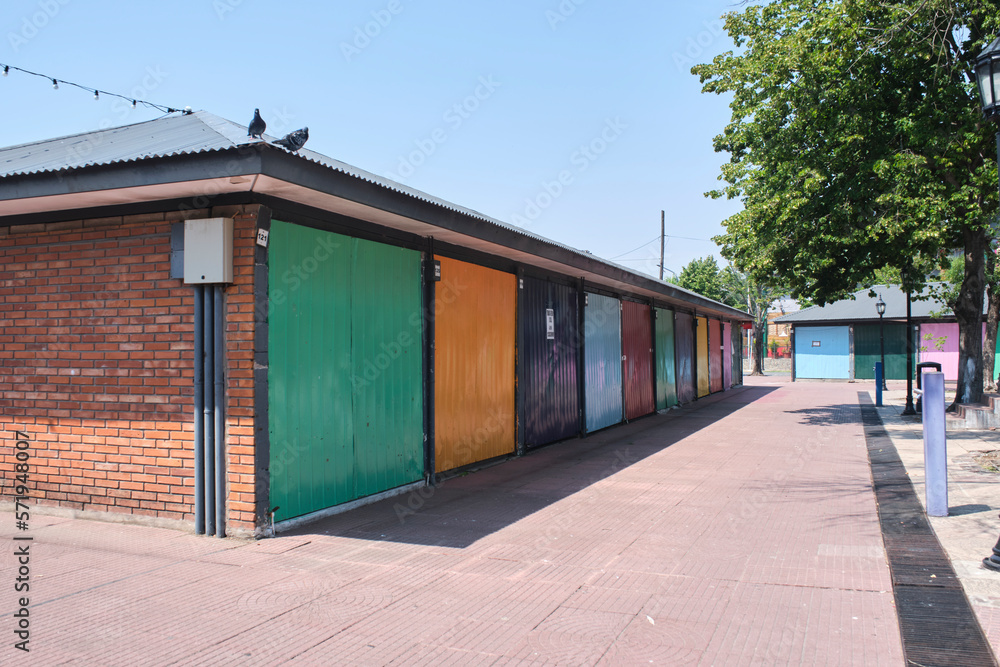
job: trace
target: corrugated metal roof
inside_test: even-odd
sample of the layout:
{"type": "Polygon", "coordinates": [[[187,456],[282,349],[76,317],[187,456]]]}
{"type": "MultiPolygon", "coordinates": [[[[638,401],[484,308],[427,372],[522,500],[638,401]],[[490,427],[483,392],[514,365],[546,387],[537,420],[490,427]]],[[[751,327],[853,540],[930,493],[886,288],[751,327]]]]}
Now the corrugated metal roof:
{"type": "MultiPolygon", "coordinates": [[[[0,186],[6,178],[117,164],[172,156],[224,151],[261,142],[247,136],[246,127],[204,111],[172,115],[149,121],[8,147],[0,149],[0,186]]],[[[396,192],[497,226],[543,243],[558,247],[601,262],[633,275],[651,278],[626,267],[461,206],[304,148],[296,153],[298,157],[396,192]]],[[[712,300],[674,285],[670,286],[677,291],[702,299],[712,300]]],[[[263,135],[270,142],[276,137],[263,135]]]]}
{"type": "Polygon", "coordinates": [[[227,149],[239,144],[239,134],[247,134],[244,128],[204,112],[199,112],[187,115],[173,115],[150,121],[24,144],[0,149],[0,178],[133,161],[149,158],[227,149]],[[234,135],[233,127],[241,131],[234,135]]]}
{"type": "MultiPolygon", "coordinates": [[[[800,324],[817,322],[879,320],[876,304],[880,295],[886,304],[885,319],[906,319],[906,295],[898,285],[877,285],[854,292],[851,298],[842,300],[822,306],[813,306],[776,318],[775,323],[795,323],[800,324]],[[876,297],[869,296],[870,291],[875,291],[876,297]]],[[[913,318],[933,318],[940,316],[954,318],[950,308],[938,299],[932,297],[925,300],[911,300],[911,314],[913,318]]]]}

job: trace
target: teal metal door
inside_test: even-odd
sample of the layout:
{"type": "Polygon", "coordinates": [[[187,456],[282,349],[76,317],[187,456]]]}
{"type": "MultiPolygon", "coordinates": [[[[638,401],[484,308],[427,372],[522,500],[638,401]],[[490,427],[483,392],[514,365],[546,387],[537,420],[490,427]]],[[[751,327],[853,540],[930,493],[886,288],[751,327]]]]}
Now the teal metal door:
{"type": "Polygon", "coordinates": [[[656,341],[655,345],[656,355],[656,410],[662,410],[678,404],[675,373],[674,311],[656,308],[655,315],[656,341]]]}
{"type": "Polygon", "coordinates": [[[270,237],[268,338],[269,364],[270,506],[278,506],[276,520],[288,519],[419,480],[423,472],[423,434],[420,254],[412,251],[273,220],[270,237]]]}
{"type": "MultiPolygon", "coordinates": [[[[876,324],[870,325],[854,325],[854,334],[855,379],[874,379],[874,366],[881,358],[880,326],[876,324]]],[[[884,327],[885,376],[887,380],[906,379],[906,324],[886,323],[884,327]]]]}

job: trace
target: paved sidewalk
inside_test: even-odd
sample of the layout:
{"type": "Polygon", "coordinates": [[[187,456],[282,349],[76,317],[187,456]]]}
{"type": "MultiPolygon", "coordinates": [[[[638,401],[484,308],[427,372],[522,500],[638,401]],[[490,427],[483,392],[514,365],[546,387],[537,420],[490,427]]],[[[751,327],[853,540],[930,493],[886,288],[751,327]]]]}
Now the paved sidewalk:
{"type": "MultiPolygon", "coordinates": [[[[222,541],[168,530],[31,516],[31,654],[13,650],[16,563],[10,554],[0,560],[0,611],[0,665],[503,665],[516,664],[561,665],[903,665],[903,654],[869,471],[856,384],[790,383],[784,378],[766,378],[686,408],[533,452],[529,456],[444,482],[439,488],[378,503],[262,542],[222,541]]],[[[12,555],[13,516],[0,516],[1,547],[12,555]]]]}
{"type": "MultiPolygon", "coordinates": [[[[947,438],[949,492],[949,517],[927,517],[935,533],[949,558],[995,654],[1000,655],[1000,573],[985,569],[980,562],[989,555],[1000,534],[1000,472],[989,472],[975,462],[974,457],[984,451],[1000,450],[1000,431],[948,431],[947,438]]],[[[905,383],[889,382],[889,391],[883,394],[884,407],[878,409],[886,430],[902,460],[921,505],[926,508],[923,433],[920,417],[902,416],[905,399],[905,383]]],[[[874,387],[863,386],[871,395],[874,403],[874,387]]],[[[950,390],[946,393],[949,400],[953,398],[954,392],[950,390]]]]}

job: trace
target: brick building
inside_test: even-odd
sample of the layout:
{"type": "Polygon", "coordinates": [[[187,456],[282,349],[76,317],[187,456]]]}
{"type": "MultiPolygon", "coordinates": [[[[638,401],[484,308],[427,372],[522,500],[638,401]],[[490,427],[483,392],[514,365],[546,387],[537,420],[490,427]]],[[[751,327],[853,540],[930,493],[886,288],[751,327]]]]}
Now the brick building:
{"type": "MultiPolygon", "coordinates": [[[[740,384],[739,326],[747,314],[306,150],[295,154],[246,136],[246,128],[202,111],[128,126],[0,149],[0,421],[9,444],[18,430],[31,437],[31,502],[52,511],[112,520],[135,520],[220,534],[266,534],[271,518],[290,522],[434,481],[435,473],[587,432],[586,399],[604,390],[614,400],[602,427],[740,384]],[[626,354],[616,384],[598,384],[589,373],[597,347],[585,354],[584,326],[617,327],[617,355],[626,354]],[[200,226],[232,231],[223,244],[232,275],[216,281],[185,275],[204,248],[191,242],[200,226]],[[477,331],[500,350],[478,358],[443,337],[447,328],[467,337],[473,310],[496,325],[477,331]],[[530,360],[537,304],[540,374],[564,379],[535,387],[530,360]],[[496,358],[503,367],[471,387],[454,385],[496,358]],[[472,415],[465,432],[442,429],[441,414],[472,415]],[[627,323],[591,311],[599,301],[628,314],[627,323]],[[563,427],[552,430],[550,417],[558,410],[563,427]],[[483,310],[503,302],[503,314],[483,310]]],[[[7,486],[14,480],[14,448],[5,446],[0,462],[7,486]]]]}

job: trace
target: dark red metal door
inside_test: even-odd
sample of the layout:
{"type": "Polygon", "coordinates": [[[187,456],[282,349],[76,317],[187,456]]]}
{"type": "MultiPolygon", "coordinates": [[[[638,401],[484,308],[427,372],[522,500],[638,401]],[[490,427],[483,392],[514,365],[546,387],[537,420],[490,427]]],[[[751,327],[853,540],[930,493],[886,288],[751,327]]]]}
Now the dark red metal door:
{"type": "Polygon", "coordinates": [[[648,305],[629,301],[623,301],[622,323],[623,331],[623,376],[625,413],[626,419],[632,419],[655,411],[655,402],[653,378],[653,354],[651,309],[648,305]]]}

